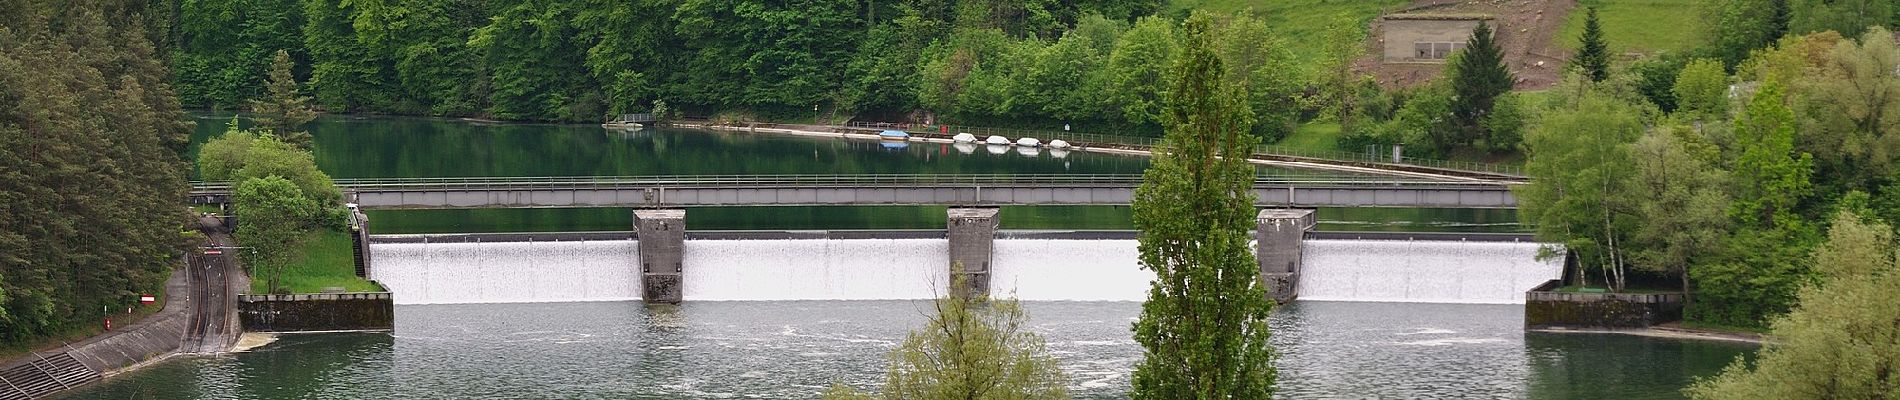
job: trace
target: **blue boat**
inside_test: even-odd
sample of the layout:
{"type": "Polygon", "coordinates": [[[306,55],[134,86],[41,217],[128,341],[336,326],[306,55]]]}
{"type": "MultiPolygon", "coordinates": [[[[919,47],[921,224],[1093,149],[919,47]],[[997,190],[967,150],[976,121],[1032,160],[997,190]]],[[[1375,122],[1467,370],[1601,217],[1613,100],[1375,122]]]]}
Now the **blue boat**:
{"type": "Polygon", "coordinates": [[[879,134],[880,140],[902,141],[906,141],[910,138],[909,134],[903,131],[893,130],[884,130],[879,134]]]}

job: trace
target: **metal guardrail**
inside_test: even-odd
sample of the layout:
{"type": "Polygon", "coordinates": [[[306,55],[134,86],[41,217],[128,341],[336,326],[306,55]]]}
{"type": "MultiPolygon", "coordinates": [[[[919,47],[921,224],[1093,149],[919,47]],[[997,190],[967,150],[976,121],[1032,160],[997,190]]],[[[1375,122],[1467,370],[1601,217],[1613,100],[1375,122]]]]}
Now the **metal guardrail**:
{"type": "MultiPolygon", "coordinates": [[[[578,176],[402,178],[337,179],[334,183],[339,187],[356,190],[398,189],[453,189],[538,188],[561,189],[586,188],[639,188],[657,186],[719,186],[912,187],[958,185],[1022,186],[1133,186],[1142,183],[1142,175],[1090,175],[1068,174],[1033,175],[985,175],[873,174],[869,175],[694,175],[672,176],[578,176]]],[[[1337,187],[1350,186],[1480,188],[1509,187],[1506,183],[1488,182],[1393,179],[1389,177],[1341,175],[1337,176],[1263,175],[1256,178],[1255,185],[1301,185],[1337,187]]],[[[230,192],[232,182],[215,182],[193,181],[192,192],[230,192]]]]}
{"type": "MultiPolygon", "coordinates": [[[[953,135],[959,133],[970,133],[981,138],[996,134],[1013,140],[1024,136],[1037,138],[1044,141],[1059,139],[1077,144],[1110,144],[1150,148],[1159,144],[1160,138],[1154,137],[1112,134],[1102,134],[1058,131],[948,125],[931,125],[900,123],[852,122],[844,125],[849,128],[872,129],[897,129],[916,134],[937,135],[953,135]]],[[[1301,149],[1274,145],[1258,145],[1253,154],[1257,156],[1292,157],[1329,161],[1343,161],[1376,164],[1397,164],[1439,169],[1475,172],[1521,178],[1525,176],[1521,167],[1512,165],[1409,157],[1401,157],[1400,162],[1394,163],[1389,154],[1381,154],[1301,149]]]]}

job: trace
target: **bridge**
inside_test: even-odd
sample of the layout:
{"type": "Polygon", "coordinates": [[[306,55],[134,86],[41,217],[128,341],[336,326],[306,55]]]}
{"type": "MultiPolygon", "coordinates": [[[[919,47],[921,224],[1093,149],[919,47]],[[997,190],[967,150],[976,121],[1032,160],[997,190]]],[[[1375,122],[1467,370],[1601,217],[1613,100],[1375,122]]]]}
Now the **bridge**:
{"type": "MultiPolygon", "coordinates": [[[[1025,205],[1129,205],[1142,179],[1139,175],[697,175],[685,176],[484,177],[437,178],[341,179],[336,181],[348,200],[366,209],[576,208],[586,207],[664,208],[735,206],[892,205],[940,205],[970,207],[1025,205]]],[[[1501,182],[1412,180],[1364,176],[1261,176],[1253,183],[1257,206],[1269,207],[1516,208],[1517,202],[1509,188],[1514,184],[1501,182]]],[[[229,201],[233,186],[227,182],[194,182],[190,199],[193,204],[221,204],[229,201]]]]}

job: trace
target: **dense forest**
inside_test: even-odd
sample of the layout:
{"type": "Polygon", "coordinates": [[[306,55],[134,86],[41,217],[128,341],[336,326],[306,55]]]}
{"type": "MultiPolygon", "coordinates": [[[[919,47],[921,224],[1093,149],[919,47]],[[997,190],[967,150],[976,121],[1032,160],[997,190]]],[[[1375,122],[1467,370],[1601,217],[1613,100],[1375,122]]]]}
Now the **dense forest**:
{"type": "Polygon", "coordinates": [[[0,80],[0,349],[36,338],[95,327],[106,313],[135,303],[138,293],[155,293],[178,261],[187,238],[180,231],[187,216],[183,204],[186,164],[180,159],[190,127],[166,81],[167,75],[140,18],[146,3],[134,1],[0,1],[0,80]]]}
{"type": "MultiPolygon", "coordinates": [[[[745,118],[842,120],[856,116],[880,120],[1005,121],[1052,126],[1081,121],[1109,129],[1159,133],[1159,108],[1166,80],[1161,78],[1179,44],[1178,19],[1157,0],[1015,1],[1009,0],[797,1],[793,2],[676,0],[551,2],[454,0],[390,1],[287,0],[169,1],[165,42],[182,103],[189,107],[234,108],[263,93],[263,73],[274,51],[287,50],[299,66],[296,74],[319,105],[329,111],[480,117],[511,120],[598,121],[612,114],[649,111],[658,101],[695,116],[745,118]]],[[[1215,38],[1233,79],[1253,81],[1250,97],[1263,136],[1277,137],[1292,129],[1297,110],[1294,93],[1310,71],[1291,65],[1292,48],[1260,18],[1243,13],[1222,20],[1215,38]]]]}

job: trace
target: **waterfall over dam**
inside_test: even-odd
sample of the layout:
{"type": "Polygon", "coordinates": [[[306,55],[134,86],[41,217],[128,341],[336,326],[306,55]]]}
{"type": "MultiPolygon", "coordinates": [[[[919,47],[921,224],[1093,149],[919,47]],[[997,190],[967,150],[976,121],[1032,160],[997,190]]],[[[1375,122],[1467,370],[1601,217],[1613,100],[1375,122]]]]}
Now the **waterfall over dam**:
{"type": "MultiPolygon", "coordinates": [[[[947,291],[948,248],[945,239],[848,239],[687,240],[684,244],[684,301],[776,300],[869,300],[934,298],[947,291]]],[[[371,276],[393,290],[397,304],[620,301],[641,299],[635,240],[374,243],[370,246],[376,265],[371,276]]],[[[1303,245],[1306,255],[1301,269],[1300,299],[1311,300],[1461,303],[1522,303],[1524,291],[1560,275],[1561,260],[1537,261],[1538,243],[1308,239],[1303,245]]],[[[1138,267],[1136,240],[1018,239],[996,238],[991,281],[993,295],[1036,301],[1142,301],[1154,274],[1138,267]]]]}

